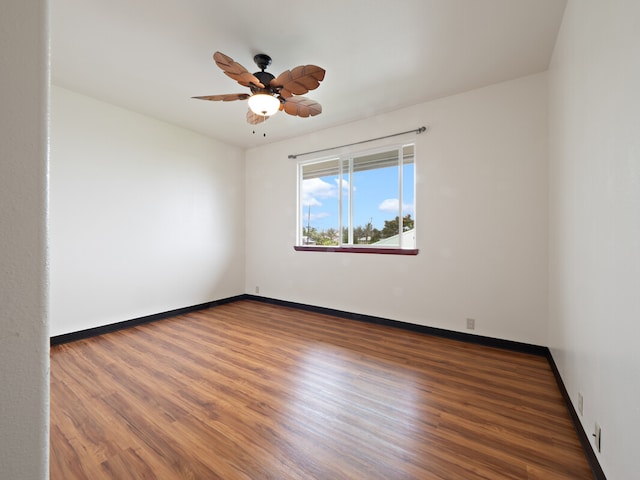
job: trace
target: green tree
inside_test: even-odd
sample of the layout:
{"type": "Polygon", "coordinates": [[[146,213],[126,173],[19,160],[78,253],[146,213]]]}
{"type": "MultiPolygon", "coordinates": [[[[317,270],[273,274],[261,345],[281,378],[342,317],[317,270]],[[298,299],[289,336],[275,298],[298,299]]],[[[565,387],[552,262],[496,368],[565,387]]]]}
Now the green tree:
{"type": "MultiPolygon", "coordinates": [[[[384,226],[381,232],[381,238],[388,238],[399,234],[399,216],[397,216],[392,220],[384,220],[384,226]]],[[[403,217],[403,231],[407,231],[414,228],[414,221],[409,213],[403,217]]]]}
{"type": "Polygon", "coordinates": [[[378,242],[382,238],[380,229],[374,228],[373,228],[371,236],[371,240],[370,243],[374,243],[378,242]]]}
{"type": "Polygon", "coordinates": [[[326,237],[331,243],[329,244],[338,244],[339,238],[338,230],[333,228],[329,228],[326,232],[326,237]]]}
{"type": "Polygon", "coordinates": [[[366,228],[362,226],[358,226],[353,229],[353,240],[354,244],[364,244],[368,243],[367,232],[366,228]]]}
{"type": "Polygon", "coordinates": [[[304,244],[309,245],[325,245],[323,246],[337,245],[339,238],[338,231],[333,228],[318,231],[316,227],[305,226],[303,229],[304,244]]]}
{"type": "Polygon", "coordinates": [[[353,229],[354,244],[371,244],[376,242],[381,239],[381,231],[373,226],[372,222],[368,222],[365,226],[358,226],[353,229]]]}
{"type": "Polygon", "coordinates": [[[322,230],[319,235],[317,242],[318,245],[322,245],[326,246],[333,245],[338,245],[338,233],[336,229],[330,228],[327,230],[322,230]]]}

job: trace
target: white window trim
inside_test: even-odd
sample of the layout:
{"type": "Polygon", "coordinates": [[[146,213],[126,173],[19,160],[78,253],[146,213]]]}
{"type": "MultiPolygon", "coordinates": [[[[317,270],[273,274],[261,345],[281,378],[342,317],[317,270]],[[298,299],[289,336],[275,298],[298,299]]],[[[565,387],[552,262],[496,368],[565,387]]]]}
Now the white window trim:
{"type": "Polygon", "coordinates": [[[414,175],[413,181],[414,203],[413,207],[414,225],[417,225],[416,185],[417,173],[417,148],[415,140],[410,142],[391,143],[368,149],[349,149],[333,155],[327,155],[297,162],[297,171],[298,175],[297,186],[296,233],[296,242],[295,251],[333,251],[359,253],[391,253],[411,255],[415,255],[419,252],[417,248],[404,248],[403,241],[403,182],[404,146],[413,145],[413,161],[414,175]],[[353,244],[353,203],[352,199],[353,171],[353,158],[394,150],[398,150],[398,192],[399,246],[393,246],[357,244],[353,244]],[[338,160],[338,176],[340,180],[338,204],[338,217],[339,244],[331,246],[314,246],[304,245],[303,238],[302,189],[304,167],[313,164],[327,162],[331,160],[338,160]],[[343,167],[345,160],[348,160],[349,169],[348,174],[349,190],[347,199],[348,203],[348,243],[342,243],[342,230],[345,226],[343,220],[343,191],[342,184],[344,172],[343,167]]]}

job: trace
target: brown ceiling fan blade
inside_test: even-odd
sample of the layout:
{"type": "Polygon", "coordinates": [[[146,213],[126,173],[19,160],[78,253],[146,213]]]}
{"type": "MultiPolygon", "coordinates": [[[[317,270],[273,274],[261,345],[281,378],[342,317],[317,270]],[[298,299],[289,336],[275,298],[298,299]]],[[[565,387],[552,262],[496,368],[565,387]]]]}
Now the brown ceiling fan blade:
{"type": "Polygon", "coordinates": [[[270,86],[276,88],[281,88],[281,95],[286,98],[292,95],[301,95],[318,87],[320,83],[324,78],[325,74],[325,70],[320,67],[313,65],[296,66],[293,70],[288,70],[282,73],[270,82],[270,86]]]}
{"type": "Polygon", "coordinates": [[[243,66],[236,62],[230,57],[222,53],[223,52],[216,51],[213,56],[214,61],[215,61],[219,68],[226,72],[234,73],[239,74],[247,70],[243,66]]]}
{"type": "Polygon", "coordinates": [[[302,117],[316,116],[322,112],[322,106],[317,102],[311,99],[304,97],[298,96],[296,97],[291,97],[286,99],[284,103],[284,111],[291,115],[302,117]]]}
{"type": "Polygon", "coordinates": [[[236,94],[223,94],[219,95],[197,96],[191,98],[197,99],[215,101],[222,101],[247,100],[250,96],[249,94],[241,93],[236,94]]]}
{"type": "Polygon", "coordinates": [[[226,75],[235,80],[243,86],[249,86],[252,84],[260,88],[265,88],[261,82],[243,66],[235,61],[230,57],[220,52],[216,51],[213,56],[214,60],[218,66],[218,67],[222,69],[226,75]]]}
{"type": "Polygon", "coordinates": [[[256,114],[250,109],[248,109],[246,117],[248,123],[252,125],[263,123],[268,117],[261,115],[256,114]]]}
{"type": "Polygon", "coordinates": [[[247,71],[240,74],[231,74],[225,71],[225,74],[245,87],[249,87],[253,85],[259,88],[264,88],[264,85],[260,82],[256,76],[247,71]]]}

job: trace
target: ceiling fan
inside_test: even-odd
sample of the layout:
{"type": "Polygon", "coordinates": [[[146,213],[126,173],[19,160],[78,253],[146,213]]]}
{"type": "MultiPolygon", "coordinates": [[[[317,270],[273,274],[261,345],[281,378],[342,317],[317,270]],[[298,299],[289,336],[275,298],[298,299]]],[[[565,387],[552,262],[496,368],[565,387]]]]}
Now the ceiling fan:
{"type": "Polygon", "coordinates": [[[248,100],[249,109],[247,113],[247,122],[254,125],[264,122],[267,118],[280,110],[284,110],[288,114],[301,117],[315,116],[322,112],[322,106],[315,101],[305,97],[300,96],[318,87],[325,75],[325,70],[315,65],[304,65],[298,66],[291,70],[286,70],[277,77],[265,71],[272,61],[271,57],[262,53],[254,56],[254,61],[261,71],[252,74],[244,67],[225,54],[217,51],[213,54],[213,59],[226,75],[235,80],[241,85],[249,88],[252,94],[244,93],[214,95],[191,97],[196,99],[219,101],[248,100]]]}

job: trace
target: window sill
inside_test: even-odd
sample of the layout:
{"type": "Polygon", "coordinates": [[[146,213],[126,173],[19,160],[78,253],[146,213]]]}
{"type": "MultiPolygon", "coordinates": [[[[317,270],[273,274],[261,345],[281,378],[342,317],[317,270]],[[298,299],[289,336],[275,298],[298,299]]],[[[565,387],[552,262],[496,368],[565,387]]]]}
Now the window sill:
{"type": "Polygon", "coordinates": [[[355,253],[376,254],[407,255],[418,255],[419,249],[382,248],[370,247],[348,247],[326,246],[294,246],[294,251],[321,252],[355,253]]]}

